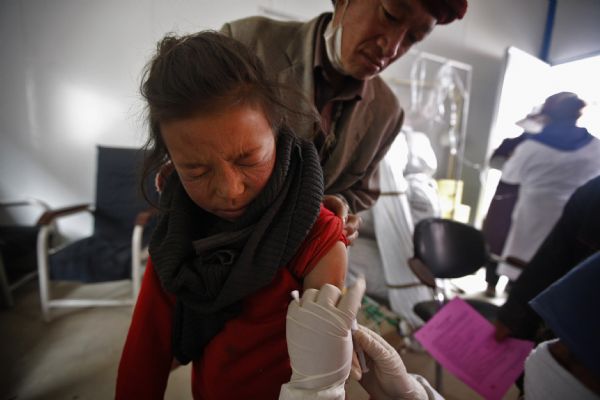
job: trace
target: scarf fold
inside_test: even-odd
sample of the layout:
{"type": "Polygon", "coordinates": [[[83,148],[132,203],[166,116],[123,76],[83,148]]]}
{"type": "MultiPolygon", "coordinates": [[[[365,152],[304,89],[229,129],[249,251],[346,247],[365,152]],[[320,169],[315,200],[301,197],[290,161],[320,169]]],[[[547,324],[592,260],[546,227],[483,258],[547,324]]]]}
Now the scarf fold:
{"type": "Polygon", "coordinates": [[[528,137],[533,140],[540,142],[548,146],[561,151],[574,151],[583,147],[592,141],[593,137],[585,128],[575,126],[570,122],[556,122],[546,126],[540,133],[535,134],[529,133],[528,137]]]}
{"type": "Polygon", "coordinates": [[[226,322],[239,313],[242,299],[269,284],[279,268],[284,266],[291,260],[318,217],[323,191],[323,179],[318,156],[312,144],[297,138],[291,133],[283,131],[278,135],[275,167],[264,189],[250,205],[244,215],[234,222],[223,220],[196,206],[186,193],[177,175],[171,175],[161,196],[161,214],[150,244],[149,251],[158,276],[165,290],[175,295],[177,299],[174,316],[172,342],[174,355],[182,365],[200,357],[204,348],[213,337],[220,332],[226,322]]]}

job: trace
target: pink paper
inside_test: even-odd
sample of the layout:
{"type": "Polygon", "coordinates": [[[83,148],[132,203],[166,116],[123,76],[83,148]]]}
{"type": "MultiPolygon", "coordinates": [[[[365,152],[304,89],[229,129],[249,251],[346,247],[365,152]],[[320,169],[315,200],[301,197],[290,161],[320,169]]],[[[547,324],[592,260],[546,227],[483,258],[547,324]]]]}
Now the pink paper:
{"type": "Polygon", "coordinates": [[[533,342],[510,338],[499,343],[494,338],[495,327],[464,301],[458,298],[454,298],[441,309],[435,316],[416,332],[415,337],[431,355],[445,368],[485,398],[489,400],[500,400],[524,369],[524,361],[533,348],[533,342]]]}

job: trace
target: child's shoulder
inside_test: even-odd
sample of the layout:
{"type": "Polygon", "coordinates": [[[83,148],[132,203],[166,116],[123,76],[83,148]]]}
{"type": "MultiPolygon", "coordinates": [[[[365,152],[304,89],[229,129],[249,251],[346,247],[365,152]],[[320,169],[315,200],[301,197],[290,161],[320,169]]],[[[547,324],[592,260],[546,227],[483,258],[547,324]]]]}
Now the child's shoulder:
{"type": "Polygon", "coordinates": [[[305,239],[296,254],[290,266],[295,276],[302,277],[309,273],[317,263],[338,241],[347,244],[347,240],[343,233],[343,221],[328,209],[321,205],[319,215],[305,239]]]}
{"type": "Polygon", "coordinates": [[[341,218],[335,215],[332,211],[328,209],[321,203],[319,214],[308,235],[307,240],[315,239],[320,236],[335,237],[345,242],[342,231],[343,229],[343,222],[341,218]]]}

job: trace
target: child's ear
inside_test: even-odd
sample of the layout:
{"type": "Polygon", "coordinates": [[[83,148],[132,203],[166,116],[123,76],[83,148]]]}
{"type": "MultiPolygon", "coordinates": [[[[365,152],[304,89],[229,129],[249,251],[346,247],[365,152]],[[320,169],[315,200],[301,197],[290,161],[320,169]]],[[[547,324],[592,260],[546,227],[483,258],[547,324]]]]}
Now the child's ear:
{"type": "Polygon", "coordinates": [[[156,189],[158,193],[162,193],[163,190],[169,177],[175,170],[174,164],[171,161],[169,157],[166,162],[160,167],[155,177],[154,183],[156,189]]]}

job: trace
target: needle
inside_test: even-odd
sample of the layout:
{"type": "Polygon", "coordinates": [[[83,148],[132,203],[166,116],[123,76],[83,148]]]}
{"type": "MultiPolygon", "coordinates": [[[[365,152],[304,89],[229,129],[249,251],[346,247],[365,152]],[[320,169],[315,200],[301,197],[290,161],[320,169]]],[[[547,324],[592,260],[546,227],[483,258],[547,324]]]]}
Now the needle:
{"type": "MultiPolygon", "coordinates": [[[[369,368],[367,367],[364,352],[363,350],[353,338],[353,345],[356,352],[358,356],[360,365],[363,373],[369,372],[369,368]]],[[[353,332],[357,330],[358,330],[358,325],[356,319],[354,319],[352,323],[351,331],[353,332]]]]}

